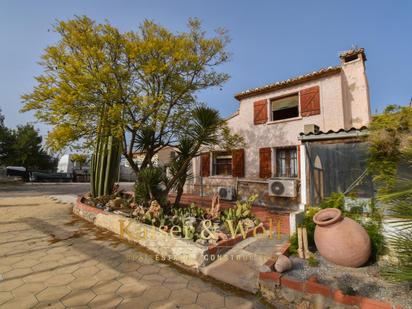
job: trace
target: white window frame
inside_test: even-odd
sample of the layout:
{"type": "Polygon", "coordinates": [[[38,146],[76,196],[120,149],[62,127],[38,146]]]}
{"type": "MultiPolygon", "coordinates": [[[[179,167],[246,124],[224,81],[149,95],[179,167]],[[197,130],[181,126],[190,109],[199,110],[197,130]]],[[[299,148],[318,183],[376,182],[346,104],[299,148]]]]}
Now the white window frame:
{"type": "Polygon", "coordinates": [[[268,101],[269,101],[268,108],[270,123],[276,123],[290,121],[302,119],[301,114],[301,104],[300,99],[301,101],[300,95],[300,91],[296,91],[298,92],[293,92],[275,97],[269,98],[268,101]],[[274,120],[273,118],[272,101],[275,101],[279,99],[285,98],[290,96],[294,96],[297,95],[298,99],[298,116],[284,119],[274,120]]]}

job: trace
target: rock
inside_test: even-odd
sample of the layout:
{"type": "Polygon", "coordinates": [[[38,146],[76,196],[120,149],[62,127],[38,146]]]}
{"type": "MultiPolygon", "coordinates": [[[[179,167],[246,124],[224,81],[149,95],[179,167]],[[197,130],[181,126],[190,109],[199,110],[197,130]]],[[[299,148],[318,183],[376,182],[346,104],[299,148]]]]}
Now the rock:
{"type": "Polygon", "coordinates": [[[113,200],[112,199],[113,205],[113,207],[116,208],[121,208],[123,200],[121,199],[123,198],[117,197],[113,200]]]}
{"type": "Polygon", "coordinates": [[[290,259],[287,256],[283,255],[279,255],[276,261],[275,265],[275,269],[276,271],[281,273],[289,270],[292,269],[292,263],[290,259]]]}
{"type": "Polygon", "coordinates": [[[228,236],[224,233],[220,231],[220,232],[217,233],[218,239],[221,240],[227,240],[228,238],[228,236]]]}
{"type": "Polygon", "coordinates": [[[137,206],[133,211],[132,216],[135,217],[140,217],[144,216],[145,212],[144,208],[141,206],[137,206]]]}
{"type": "Polygon", "coordinates": [[[296,309],[309,309],[311,305],[309,301],[304,301],[302,302],[296,306],[296,309]]]}
{"type": "Polygon", "coordinates": [[[162,210],[162,209],[159,203],[155,200],[151,202],[148,212],[152,215],[150,216],[157,218],[160,214],[162,210]]]}
{"type": "Polygon", "coordinates": [[[293,303],[298,297],[297,298],[297,293],[292,289],[286,289],[282,288],[280,292],[281,297],[285,299],[288,303],[293,303]]]}
{"type": "Polygon", "coordinates": [[[196,240],[196,244],[197,243],[203,246],[207,245],[207,240],[199,238],[199,239],[196,240]]]}
{"type": "Polygon", "coordinates": [[[255,227],[255,225],[254,221],[248,218],[243,220],[242,221],[242,222],[247,230],[248,230],[255,227]]]}
{"type": "Polygon", "coordinates": [[[122,198],[118,197],[116,197],[116,198],[109,201],[107,201],[109,202],[105,205],[112,208],[117,209],[122,207],[122,202],[123,202],[122,198]]]}

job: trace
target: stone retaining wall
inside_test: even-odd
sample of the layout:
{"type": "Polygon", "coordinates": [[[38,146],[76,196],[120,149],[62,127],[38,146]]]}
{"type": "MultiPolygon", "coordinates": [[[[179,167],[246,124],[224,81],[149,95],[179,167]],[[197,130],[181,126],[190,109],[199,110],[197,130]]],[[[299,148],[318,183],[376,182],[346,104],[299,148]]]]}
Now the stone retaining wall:
{"type": "Polygon", "coordinates": [[[275,206],[282,209],[286,210],[295,211],[299,208],[300,202],[299,193],[296,198],[282,197],[273,196],[269,195],[268,186],[268,181],[264,181],[260,180],[259,181],[253,180],[249,180],[245,179],[238,182],[238,196],[244,199],[254,194],[258,194],[258,197],[255,203],[260,206],[275,206]]]}
{"type": "Polygon", "coordinates": [[[399,306],[393,306],[389,303],[360,296],[346,295],[340,290],[335,289],[329,286],[317,282],[317,279],[314,275],[304,282],[281,274],[276,272],[261,272],[259,275],[259,284],[262,294],[266,299],[280,303],[285,303],[289,305],[293,305],[297,308],[312,308],[313,305],[316,308],[333,308],[337,306],[341,308],[381,309],[406,309],[399,306]]]}
{"type": "Polygon", "coordinates": [[[169,234],[154,227],[129,218],[111,213],[107,213],[99,209],[87,205],[83,203],[80,197],[72,210],[75,214],[93,223],[97,226],[108,230],[118,235],[123,238],[140,245],[165,258],[175,261],[191,268],[198,269],[202,266],[205,266],[211,260],[209,251],[207,246],[202,246],[190,240],[186,240],[179,237],[174,237],[169,234]]]}
{"type": "MultiPolygon", "coordinates": [[[[196,270],[209,264],[216,260],[217,256],[223,254],[237,243],[243,240],[243,235],[238,235],[237,237],[219,241],[214,245],[204,246],[194,242],[191,240],[187,240],[163,231],[158,228],[139,222],[133,219],[111,213],[104,212],[103,210],[90,206],[82,202],[82,197],[79,197],[73,209],[73,213],[98,226],[107,229],[123,238],[140,245],[169,260],[175,261],[196,270]]],[[[246,232],[246,237],[252,236],[254,231],[251,229],[246,232]]],[[[262,231],[259,228],[258,233],[262,231]]]]}

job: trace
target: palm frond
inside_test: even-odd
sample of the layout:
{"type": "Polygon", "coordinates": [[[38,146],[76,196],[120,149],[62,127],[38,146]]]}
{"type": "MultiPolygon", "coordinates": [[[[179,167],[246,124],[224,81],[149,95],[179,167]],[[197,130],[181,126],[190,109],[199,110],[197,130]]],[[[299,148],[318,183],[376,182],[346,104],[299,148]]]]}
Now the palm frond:
{"type": "Polygon", "coordinates": [[[207,145],[216,144],[218,141],[218,129],[223,123],[218,111],[212,108],[204,106],[200,106],[195,109],[192,114],[193,118],[193,125],[189,134],[197,141],[201,141],[203,145],[207,145]]]}
{"type": "Polygon", "coordinates": [[[152,145],[155,138],[155,130],[152,128],[147,126],[147,127],[142,128],[136,135],[135,140],[135,149],[138,151],[144,151],[146,150],[152,145]]]}

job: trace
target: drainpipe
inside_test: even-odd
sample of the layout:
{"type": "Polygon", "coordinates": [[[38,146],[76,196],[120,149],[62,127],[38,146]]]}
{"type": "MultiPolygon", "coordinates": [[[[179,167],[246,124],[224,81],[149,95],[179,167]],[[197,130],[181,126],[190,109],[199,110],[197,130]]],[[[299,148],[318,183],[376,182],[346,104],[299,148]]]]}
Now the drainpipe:
{"type": "Polygon", "coordinates": [[[300,172],[301,172],[300,177],[301,201],[300,210],[304,210],[305,206],[307,203],[307,196],[306,167],[306,147],[305,143],[303,143],[298,147],[302,147],[300,149],[300,165],[301,163],[300,172]]]}

